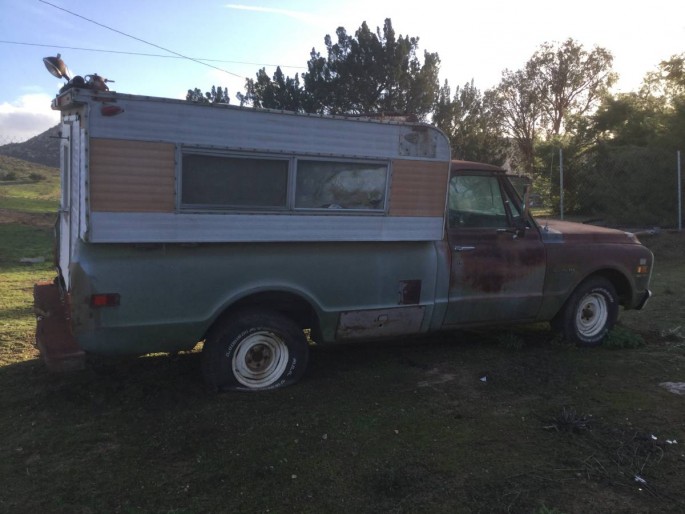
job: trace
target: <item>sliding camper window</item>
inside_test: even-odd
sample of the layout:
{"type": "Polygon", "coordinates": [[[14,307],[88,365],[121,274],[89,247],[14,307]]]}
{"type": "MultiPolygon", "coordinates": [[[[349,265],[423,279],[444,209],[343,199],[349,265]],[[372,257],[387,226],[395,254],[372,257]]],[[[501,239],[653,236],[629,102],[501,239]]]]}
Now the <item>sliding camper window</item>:
{"type": "Polygon", "coordinates": [[[184,154],[182,160],[181,207],[186,208],[227,209],[285,209],[287,201],[289,160],[285,159],[231,156],[220,156],[193,154],[184,154]]]}
{"type": "Polygon", "coordinates": [[[383,211],[385,207],[388,167],[385,163],[342,162],[298,159],[297,164],[295,195],[295,209],[338,209],[383,211]]]}

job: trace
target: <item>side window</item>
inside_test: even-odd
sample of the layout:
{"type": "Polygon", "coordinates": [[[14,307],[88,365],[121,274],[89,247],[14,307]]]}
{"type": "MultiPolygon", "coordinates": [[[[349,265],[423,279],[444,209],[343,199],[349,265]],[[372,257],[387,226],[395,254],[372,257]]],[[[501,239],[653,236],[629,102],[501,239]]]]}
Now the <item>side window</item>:
{"type": "Polygon", "coordinates": [[[226,209],[285,209],[287,201],[289,160],[285,159],[277,159],[215,156],[194,154],[184,154],[182,160],[181,206],[185,208],[226,209]]]}
{"type": "Polygon", "coordinates": [[[295,190],[295,209],[336,209],[381,211],[385,209],[385,203],[387,180],[387,164],[373,163],[358,163],[327,161],[298,160],[295,190]]]}
{"type": "Polygon", "coordinates": [[[496,176],[479,175],[467,176],[458,175],[451,178],[449,185],[449,228],[506,228],[508,224],[507,213],[498,180],[496,176]]]}

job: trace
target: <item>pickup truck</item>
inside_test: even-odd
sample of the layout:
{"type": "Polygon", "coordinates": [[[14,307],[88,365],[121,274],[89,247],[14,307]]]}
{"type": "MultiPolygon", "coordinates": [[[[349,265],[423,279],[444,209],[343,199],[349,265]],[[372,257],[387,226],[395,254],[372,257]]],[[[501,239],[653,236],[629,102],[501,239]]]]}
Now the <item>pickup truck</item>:
{"type": "Polygon", "coordinates": [[[502,168],[486,164],[451,160],[447,136],[431,125],[383,120],[305,115],[122,94],[79,87],[67,87],[52,102],[62,115],[61,156],[62,197],[56,236],[56,279],[34,287],[38,346],[50,369],[63,370],[84,366],[84,354],[127,355],[190,350],[203,341],[202,370],[209,388],[220,390],[266,390],[296,383],[305,372],[310,344],[385,338],[473,327],[549,321],[567,339],[583,345],[599,345],[615,323],[620,309],[641,309],[648,298],[654,256],[631,233],[594,226],[534,218],[502,168]]]}

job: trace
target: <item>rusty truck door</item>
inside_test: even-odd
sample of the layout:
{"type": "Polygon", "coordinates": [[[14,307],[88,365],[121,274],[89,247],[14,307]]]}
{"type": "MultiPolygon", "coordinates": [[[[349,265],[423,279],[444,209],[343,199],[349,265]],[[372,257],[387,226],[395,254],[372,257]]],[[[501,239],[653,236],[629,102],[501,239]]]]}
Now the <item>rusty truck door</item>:
{"type": "Polygon", "coordinates": [[[541,304],[545,269],[545,251],[537,228],[532,223],[522,220],[519,203],[512,189],[503,174],[479,172],[467,173],[461,172],[452,176],[450,180],[448,206],[449,211],[448,238],[451,250],[451,270],[448,306],[444,325],[462,325],[533,319],[538,312],[541,304]]]}

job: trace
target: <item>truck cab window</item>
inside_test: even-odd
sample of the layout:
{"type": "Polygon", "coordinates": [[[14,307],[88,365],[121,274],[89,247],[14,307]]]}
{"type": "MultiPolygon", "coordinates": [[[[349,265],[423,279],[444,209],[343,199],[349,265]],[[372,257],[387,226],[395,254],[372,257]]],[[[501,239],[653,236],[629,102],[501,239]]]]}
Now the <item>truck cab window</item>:
{"type": "Polygon", "coordinates": [[[451,178],[449,186],[449,228],[506,228],[508,224],[507,213],[499,182],[496,176],[466,175],[458,175],[451,178]]]}

